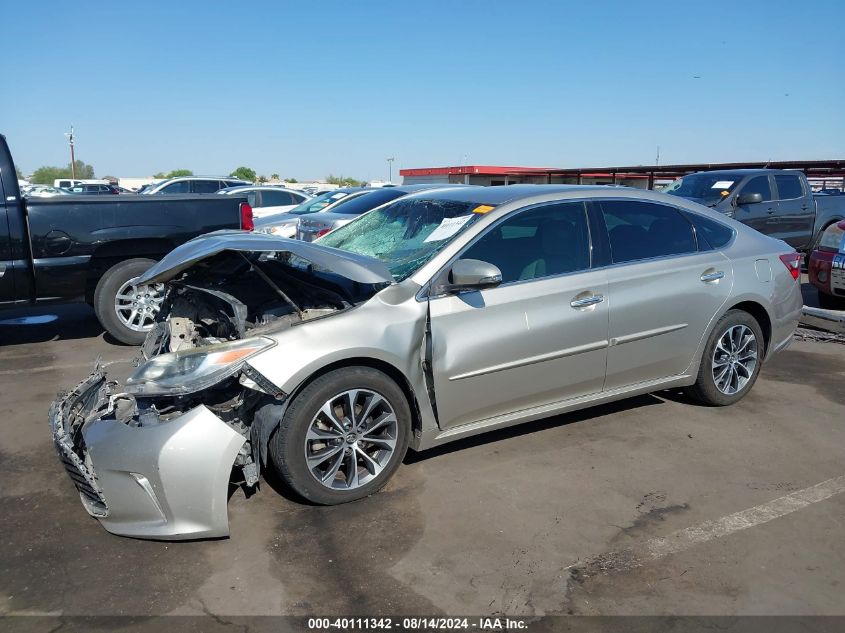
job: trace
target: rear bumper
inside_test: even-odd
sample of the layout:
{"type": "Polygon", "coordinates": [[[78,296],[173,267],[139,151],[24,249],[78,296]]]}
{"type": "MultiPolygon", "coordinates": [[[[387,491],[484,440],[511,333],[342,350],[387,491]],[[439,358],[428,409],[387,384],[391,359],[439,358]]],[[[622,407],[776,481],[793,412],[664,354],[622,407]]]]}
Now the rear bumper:
{"type": "Polygon", "coordinates": [[[808,268],[808,277],[811,284],[824,293],[836,296],[845,296],[845,254],[830,251],[814,250],[810,256],[808,268]]]}
{"type": "Polygon", "coordinates": [[[202,405],[164,421],[152,409],[139,413],[132,397],[118,392],[116,383],[108,382],[103,372],[98,369],[70,393],[52,403],[49,415],[54,443],[61,460],[78,491],[83,505],[108,531],[119,535],[153,539],[176,540],[228,536],[227,496],[232,465],[245,439],[202,405]]]}

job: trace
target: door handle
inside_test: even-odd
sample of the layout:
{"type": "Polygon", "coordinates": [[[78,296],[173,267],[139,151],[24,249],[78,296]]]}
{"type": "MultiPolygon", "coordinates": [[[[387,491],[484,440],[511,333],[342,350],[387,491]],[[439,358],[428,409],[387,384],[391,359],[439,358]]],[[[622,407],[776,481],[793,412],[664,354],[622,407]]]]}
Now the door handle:
{"type": "Polygon", "coordinates": [[[767,211],[768,215],[771,215],[775,213],[774,209],[769,208],[767,211]]]}
{"type": "Polygon", "coordinates": [[[574,299],[570,302],[570,306],[575,309],[587,307],[601,303],[604,299],[603,295],[592,295],[579,299],[574,299]]]}
{"type": "Polygon", "coordinates": [[[706,273],[701,275],[700,280],[705,283],[717,281],[724,278],[725,274],[723,271],[713,271],[715,272],[706,273]]]}

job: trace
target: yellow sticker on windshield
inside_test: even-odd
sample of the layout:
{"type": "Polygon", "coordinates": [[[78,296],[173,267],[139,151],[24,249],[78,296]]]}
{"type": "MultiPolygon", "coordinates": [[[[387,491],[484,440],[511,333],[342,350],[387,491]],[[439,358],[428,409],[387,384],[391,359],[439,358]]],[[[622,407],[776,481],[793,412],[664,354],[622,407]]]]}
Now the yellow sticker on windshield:
{"type": "Polygon", "coordinates": [[[721,191],[721,195],[724,196],[730,195],[729,194],[730,192],[725,190],[723,191],[721,191]]]}
{"type": "Polygon", "coordinates": [[[482,214],[483,214],[487,213],[495,208],[494,206],[486,205],[479,205],[472,210],[473,213],[482,214]]]}

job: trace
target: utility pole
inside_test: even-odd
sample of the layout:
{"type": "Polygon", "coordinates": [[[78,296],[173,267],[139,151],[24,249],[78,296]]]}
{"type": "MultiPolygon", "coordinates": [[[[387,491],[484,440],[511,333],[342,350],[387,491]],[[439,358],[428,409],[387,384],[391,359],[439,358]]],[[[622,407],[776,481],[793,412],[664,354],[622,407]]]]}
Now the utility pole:
{"type": "Polygon", "coordinates": [[[660,147],[661,146],[657,145],[657,150],[655,164],[657,166],[659,166],[660,154],[660,147]]]}
{"type": "Polygon", "coordinates": [[[392,165],[395,159],[395,157],[390,157],[386,159],[389,165],[389,183],[392,184],[392,165]]]}
{"type": "Polygon", "coordinates": [[[70,150],[70,161],[71,165],[72,179],[75,180],[75,163],[74,144],[75,138],[73,125],[71,124],[70,132],[64,134],[68,139],[70,150]]]}

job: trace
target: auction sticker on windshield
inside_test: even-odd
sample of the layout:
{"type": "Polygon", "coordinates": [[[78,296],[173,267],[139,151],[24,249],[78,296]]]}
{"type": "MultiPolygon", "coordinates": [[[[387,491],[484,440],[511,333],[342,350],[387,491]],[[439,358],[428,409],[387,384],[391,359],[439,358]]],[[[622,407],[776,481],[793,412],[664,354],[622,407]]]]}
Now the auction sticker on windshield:
{"type": "Polygon", "coordinates": [[[733,185],[734,181],[730,181],[724,180],[726,181],[718,181],[713,184],[711,188],[714,189],[729,189],[733,185]]]}
{"type": "Polygon", "coordinates": [[[473,216],[468,215],[449,218],[444,218],[441,222],[423,242],[441,241],[449,238],[456,234],[473,216]]]}

